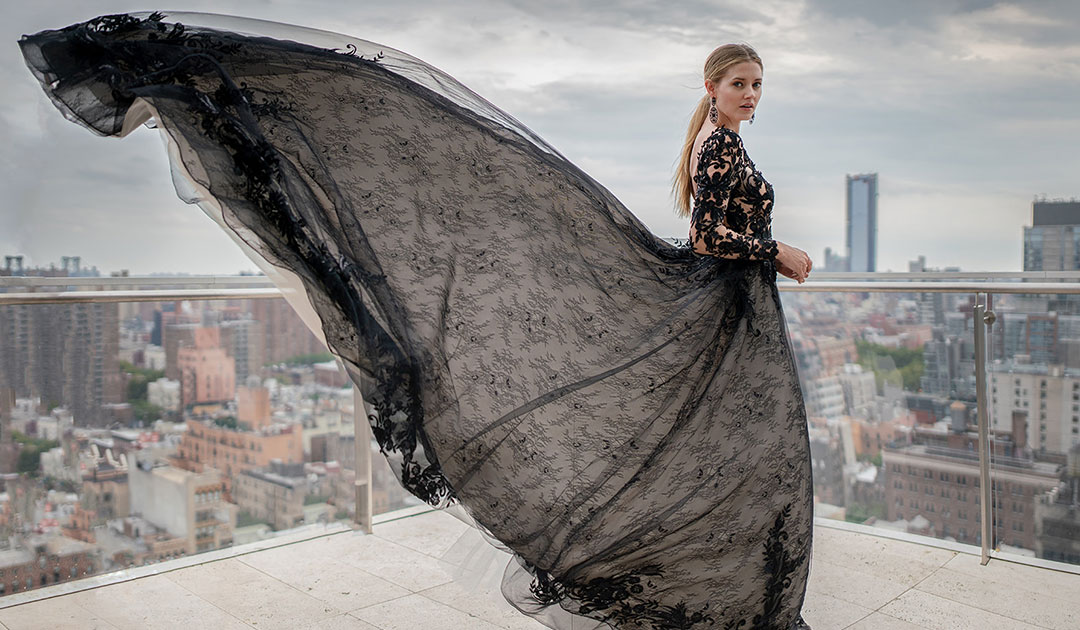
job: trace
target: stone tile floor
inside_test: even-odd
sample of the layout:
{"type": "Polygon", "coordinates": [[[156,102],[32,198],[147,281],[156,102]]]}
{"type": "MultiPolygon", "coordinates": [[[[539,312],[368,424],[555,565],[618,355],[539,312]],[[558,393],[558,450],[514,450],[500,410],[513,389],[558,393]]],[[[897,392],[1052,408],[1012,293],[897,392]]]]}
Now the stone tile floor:
{"type": "MultiPolygon", "coordinates": [[[[512,609],[497,592],[473,592],[455,583],[439,561],[467,527],[443,512],[410,509],[415,514],[375,524],[373,536],[347,530],[299,542],[172,569],[169,563],[157,564],[153,575],[0,609],[0,624],[7,629],[177,629],[448,630],[541,630],[545,627],[512,609]]],[[[983,567],[977,555],[827,526],[818,518],[804,616],[815,630],[990,630],[1033,629],[1074,630],[1080,627],[1080,575],[993,559],[983,567]]]]}

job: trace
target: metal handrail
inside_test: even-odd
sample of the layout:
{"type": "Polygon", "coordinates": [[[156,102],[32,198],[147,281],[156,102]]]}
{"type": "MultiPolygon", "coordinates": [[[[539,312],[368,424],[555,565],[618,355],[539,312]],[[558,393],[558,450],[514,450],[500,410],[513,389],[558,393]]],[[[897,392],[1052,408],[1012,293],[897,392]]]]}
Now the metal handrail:
{"type": "Polygon", "coordinates": [[[152,302],[182,300],[258,299],[279,298],[284,296],[278,288],[250,288],[248,289],[200,289],[178,290],[117,290],[111,291],[91,290],[51,292],[15,293],[0,293],[0,306],[11,305],[136,302],[152,302]]]}
{"type": "Polygon", "coordinates": [[[244,286],[257,287],[273,287],[272,281],[265,275],[214,276],[128,276],[110,277],[87,276],[65,277],[17,276],[0,276],[0,287],[42,287],[71,286],[116,287],[126,288],[147,286],[160,287],[199,287],[203,288],[244,286]]]}
{"type": "Polygon", "coordinates": [[[779,291],[802,292],[889,292],[912,293],[989,293],[1012,294],[1080,294],[1080,282],[1026,282],[1022,283],[1010,282],[952,282],[948,281],[936,282],[845,282],[807,281],[800,285],[792,281],[784,280],[776,283],[779,291]]]}
{"type": "Polygon", "coordinates": [[[1024,271],[1020,272],[960,271],[887,272],[836,272],[812,271],[814,280],[894,279],[946,279],[950,280],[967,279],[986,279],[990,278],[1003,279],[1032,280],[1080,280],[1080,271],[1024,271]]]}
{"type": "MultiPolygon", "coordinates": [[[[244,286],[251,287],[273,287],[272,281],[266,275],[242,275],[230,276],[208,275],[174,276],[151,275],[147,276],[106,276],[49,277],[33,276],[0,276],[0,287],[57,287],[61,286],[118,287],[127,288],[148,286],[161,287],[196,287],[203,288],[244,286]]],[[[1080,281],[1080,271],[972,272],[836,272],[814,271],[810,283],[825,281],[883,280],[887,281],[904,280],[987,280],[991,279],[1030,280],[1071,280],[1080,281]]]]}
{"type": "MultiPolygon", "coordinates": [[[[273,288],[162,289],[104,290],[89,288],[85,290],[68,291],[0,293],[0,306],[12,305],[114,302],[147,302],[181,300],[264,299],[282,297],[281,290],[273,288]]],[[[808,281],[800,285],[792,281],[784,280],[777,283],[778,290],[786,292],[874,292],[925,293],[987,293],[1010,294],[1080,294],[1080,282],[946,282],[844,282],[808,281]]],[[[157,278],[157,283],[168,285],[173,281],[157,278]]]]}

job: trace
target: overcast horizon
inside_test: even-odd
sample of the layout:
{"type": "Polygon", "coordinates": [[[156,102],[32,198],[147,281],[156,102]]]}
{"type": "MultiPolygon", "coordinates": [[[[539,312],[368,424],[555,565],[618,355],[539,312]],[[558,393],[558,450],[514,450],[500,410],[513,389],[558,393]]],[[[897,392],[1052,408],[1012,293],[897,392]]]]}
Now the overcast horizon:
{"type": "MultiPolygon", "coordinates": [[[[740,128],[749,155],[776,190],[773,237],[806,250],[820,270],[825,247],[844,253],[844,175],[878,172],[878,270],[907,271],[907,262],[924,254],[928,267],[958,267],[970,271],[1022,270],[1022,227],[1030,224],[1034,197],[1080,198],[1080,3],[1067,0],[1020,2],[953,0],[867,3],[854,0],[764,0],[749,7],[733,2],[636,3],[621,8],[608,3],[408,2],[355,8],[326,0],[233,0],[222,3],[196,0],[174,9],[224,13],[310,26],[374,41],[412,54],[444,70],[531,128],[613,193],[658,236],[685,238],[689,221],[675,215],[670,196],[671,174],[691,110],[703,92],[701,68],[707,53],[723,42],[747,42],[764,60],[764,91],[754,124],[740,128]]],[[[59,264],[61,256],[77,256],[102,272],[230,274],[257,269],[202,211],[177,199],[159,132],[141,127],[124,139],[103,139],[62,118],[26,67],[16,42],[22,34],[63,27],[101,14],[158,9],[130,2],[58,0],[3,8],[0,83],[8,97],[0,102],[1,164],[0,255],[24,255],[24,266],[59,264]]]]}

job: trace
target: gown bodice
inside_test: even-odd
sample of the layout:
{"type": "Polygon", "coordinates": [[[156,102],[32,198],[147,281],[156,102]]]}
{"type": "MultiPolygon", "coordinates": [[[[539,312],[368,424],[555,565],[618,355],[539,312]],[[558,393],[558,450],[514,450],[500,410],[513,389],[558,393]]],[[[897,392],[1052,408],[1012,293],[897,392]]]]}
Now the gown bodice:
{"type": "Polygon", "coordinates": [[[771,237],[771,220],[774,197],[773,187],[756,167],[747,154],[740,136],[728,127],[719,126],[702,143],[694,179],[695,189],[690,242],[718,257],[757,260],[773,260],[778,252],[777,244],[771,237]]]}

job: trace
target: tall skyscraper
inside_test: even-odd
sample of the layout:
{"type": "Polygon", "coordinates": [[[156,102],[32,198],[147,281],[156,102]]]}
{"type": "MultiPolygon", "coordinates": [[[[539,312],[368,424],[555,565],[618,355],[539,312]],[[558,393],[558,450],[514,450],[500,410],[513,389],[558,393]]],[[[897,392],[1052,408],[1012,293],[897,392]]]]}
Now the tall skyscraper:
{"type": "MultiPolygon", "coordinates": [[[[1024,249],[1023,271],[1080,271],[1080,199],[1052,200],[1041,199],[1032,202],[1032,225],[1023,227],[1024,249]]],[[[1029,312],[1053,312],[1070,315],[1080,315],[1080,295],[1062,294],[1031,294],[1016,296],[1028,305],[1024,308],[1029,312]]]]}
{"type": "Polygon", "coordinates": [[[877,203],[877,173],[846,175],[846,246],[849,270],[856,272],[876,272],[877,203]]]}
{"type": "MultiPolygon", "coordinates": [[[[110,418],[103,406],[123,401],[123,381],[118,362],[119,333],[118,308],[116,303],[80,303],[76,304],[44,304],[0,307],[0,390],[11,389],[17,397],[40,397],[43,407],[65,406],[72,412],[77,426],[94,426],[107,422],[110,418]]],[[[98,276],[97,269],[81,268],[79,257],[63,257],[63,267],[23,268],[21,256],[7,256],[0,275],[58,277],[57,287],[64,287],[62,278],[74,276],[98,276]]]]}
{"type": "Polygon", "coordinates": [[[1032,226],[1023,227],[1024,245],[1024,271],[1063,271],[1080,270],[1080,200],[1073,200],[1034,201],[1032,205],[1032,226]]]}

